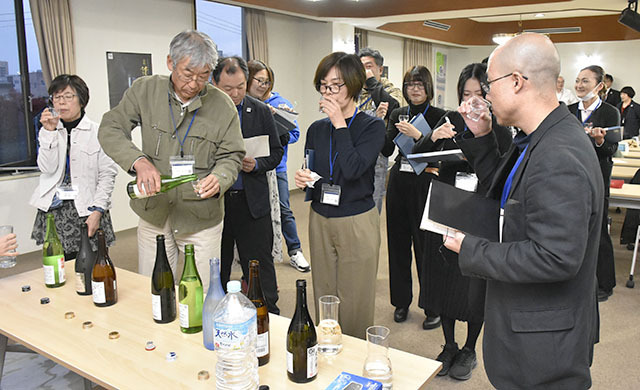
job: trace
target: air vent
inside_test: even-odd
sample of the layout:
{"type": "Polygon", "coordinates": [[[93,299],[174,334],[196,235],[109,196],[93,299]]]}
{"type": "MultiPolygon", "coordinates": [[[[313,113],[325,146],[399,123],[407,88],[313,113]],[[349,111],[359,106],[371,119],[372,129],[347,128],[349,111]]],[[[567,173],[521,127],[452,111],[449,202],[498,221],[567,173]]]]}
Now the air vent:
{"type": "Polygon", "coordinates": [[[530,32],[544,34],[553,34],[576,33],[581,33],[581,27],[564,27],[562,28],[555,28],[533,29],[525,29],[524,32],[530,32]]]}
{"type": "Polygon", "coordinates": [[[447,31],[452,27],[449,25],[430,20],[425,20],[422,26],[429,27],[444,31],[447,31]]]}

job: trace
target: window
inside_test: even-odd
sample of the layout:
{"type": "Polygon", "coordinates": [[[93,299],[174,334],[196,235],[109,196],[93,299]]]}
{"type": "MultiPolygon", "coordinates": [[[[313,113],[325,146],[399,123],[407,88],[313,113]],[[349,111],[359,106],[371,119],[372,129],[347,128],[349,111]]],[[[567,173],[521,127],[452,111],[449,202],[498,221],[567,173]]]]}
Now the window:
{"type": "Polygon", "coordinates": [[[36,147],[36,141],[34,132],[33,113],[37,113],[46,106],[47,96],[47,90],[42,74],[36,40],[28,1],[16,0],[0,2],[0,33],[3,38],[3,43],[0,47],[0,166],[35,165],[36,147]]]}
{"type": "Polygon", "coordinates": [[[205,0],[195,0],[196,28],[210,36],[217,45],[219,56],[238,56],[245,57],[244,43],[243,15],[242,8],[230,5],[217,3],[205,0]]]}

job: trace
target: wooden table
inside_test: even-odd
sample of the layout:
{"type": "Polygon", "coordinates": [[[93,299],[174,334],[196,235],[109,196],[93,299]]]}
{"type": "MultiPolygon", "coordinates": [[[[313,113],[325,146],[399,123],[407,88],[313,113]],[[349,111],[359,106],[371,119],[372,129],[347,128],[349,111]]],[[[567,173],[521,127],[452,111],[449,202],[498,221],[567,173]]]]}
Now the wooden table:
{"type": "MultiPolygon", "coordinates": [[[[640,209],[640,184],[629,184],[625,183],[621,188],[610,188],[610,194],[609,205],[612,207],[624,207],[630,209],[640,209]]],[[[638,226],[636,233],[634,251],[630,270],[629,279],[626,284],[627,287],[632,288],[634,287],[634,283],[633,276],[637,257],[638,245],[640,238],[640,226],[638,226]]]]}
{"type": "Polygon", "coordinates": [[[621,152],[622,156],[625,158],[640,159],[640,148],[633,148],[635,149],[631,149],[625,152],[621,152]]]}
{"type": "MultiPolygon", "coordinates": [[[[99,308],[93,305],[91,296],[76,295],[73,274],[73,261],[65,264],[67,282],[63,287],[52,289],[44,287],[43,270],[39,269],[0,279],[0,306],[2,310],[0,317],[0,338],[8,337],[49,358],[97,384],[110,389],[154,388],[163,389],[215,389],[215,373],[216,353],[205,349],[202,343],[202,332],[190,335],[180,333],[178,320],[168,324],[157,324],[152,320],[149,278],[121,269],[117,269],[118,301],[113,307],[99,308]],[[210,372],[210,380],[199,381],[196,376],[201,369],[210,372]],[[169,363],[165,357],[170,350],[177,353],[177,360],[169,363]],[[152,352],[145,351],[145,343],[150,340],[158,347],[152,352]],[[108,337],[111,331],[119,331],[120,337],[114,340],[108,337]],[[89,329],[83,329],[82,323],[90,320],[94,326],[89,329]],[[39,302],[41,297],[50,297],[50,303],[43,305],[39,302]],[[24,293],[20,290],[23,285],[31,285],[31,291],[24,293]],[[65,319],[66,312],[74,312],[75,318],[65,319]]],[[[343,371],[360,375],[367,352],[366,341],[347,336],[343,336],[343,352],[332,358],[320,357],[318,377],[311,383],[300,385],[288,380],[286,372],[286,334],[290,320],[282,316],[270,315],[271,349],[270,363],[259,369],[260,382],[275,390],[288,389],[324,389],[343,371]]],[[[389,354],[393,370],[394,389],[423,389],[441,368],[440,362],[391,348],[389,354]]]]}
{"type": "Polygon", "coordinates": [[[633,178],[633,177],[639,168],[637,167],[614,165],[612,170],[611,179],[622,179],[627,181],[633,178]]]}
{"type": "Polygon", "coordinates": [[[612,160],[615,166],[625,167],[629,167],[640,168],[640,156],[639,154],[638,158],[613,158],[612,160]]]}

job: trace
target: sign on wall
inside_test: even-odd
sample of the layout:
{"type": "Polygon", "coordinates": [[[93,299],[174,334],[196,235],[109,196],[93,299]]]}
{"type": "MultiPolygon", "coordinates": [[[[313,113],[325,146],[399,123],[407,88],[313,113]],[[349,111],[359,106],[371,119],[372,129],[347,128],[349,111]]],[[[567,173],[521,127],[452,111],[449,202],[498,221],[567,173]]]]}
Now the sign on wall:
{"type": "Polygon", "coordinates": [[[110,109],[114,108],[120,101],[125,91],[132,85],[133,81],[139,77],[153,74],[152,73],[151,58],[151,54],[135,53],[106,52],[109,95],[110,109]]]}
{"type": "Polygon", "coordinates": [[[446,82],[447,60],[447,55],[441,52],[437,51],[436,54],[436,60],[435,64],[436,72],[435,98],[436,106],[441,108],[445,107],[445,96],[446,82]]]}

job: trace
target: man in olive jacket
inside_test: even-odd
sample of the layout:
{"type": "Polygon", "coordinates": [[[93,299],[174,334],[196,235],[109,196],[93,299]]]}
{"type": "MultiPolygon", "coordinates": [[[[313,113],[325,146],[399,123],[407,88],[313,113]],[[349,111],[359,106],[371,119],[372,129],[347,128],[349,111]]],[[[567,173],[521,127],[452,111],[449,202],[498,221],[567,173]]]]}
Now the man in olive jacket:
{"type": "Polygon", "coordinates": [[[138,191],[151,195],[160,192],[162,175],[173,176],[195,173],[199,179],[196,189],[190,184],[183,184],[163,194],[131,200],[130,205],[140,218],[138,228],[138,272],[144,275],[151,275],[156,255],[156,235],[164,234],[169,261],[176,276],[178,253],[188,243],[194,244],[197,267],[206,289],[209,277],[208,258],[219,257],[224,209],[222,194],[236,181],[245,152],[236,109],[228,96],[207,82],[217,61],[216,44],[205,34],[190,29],[177,35],[171,42],[167,65],[172,74],[168,77],[156,75],[137,79],[125,93],[120,103],[104,115],[99,130],[99,140],[106,153],[126,171],[136,174],[138,191]],[[139,125],[142,130],[142,151],[133,143],[131,137],[132,130],[139,125]]]}

